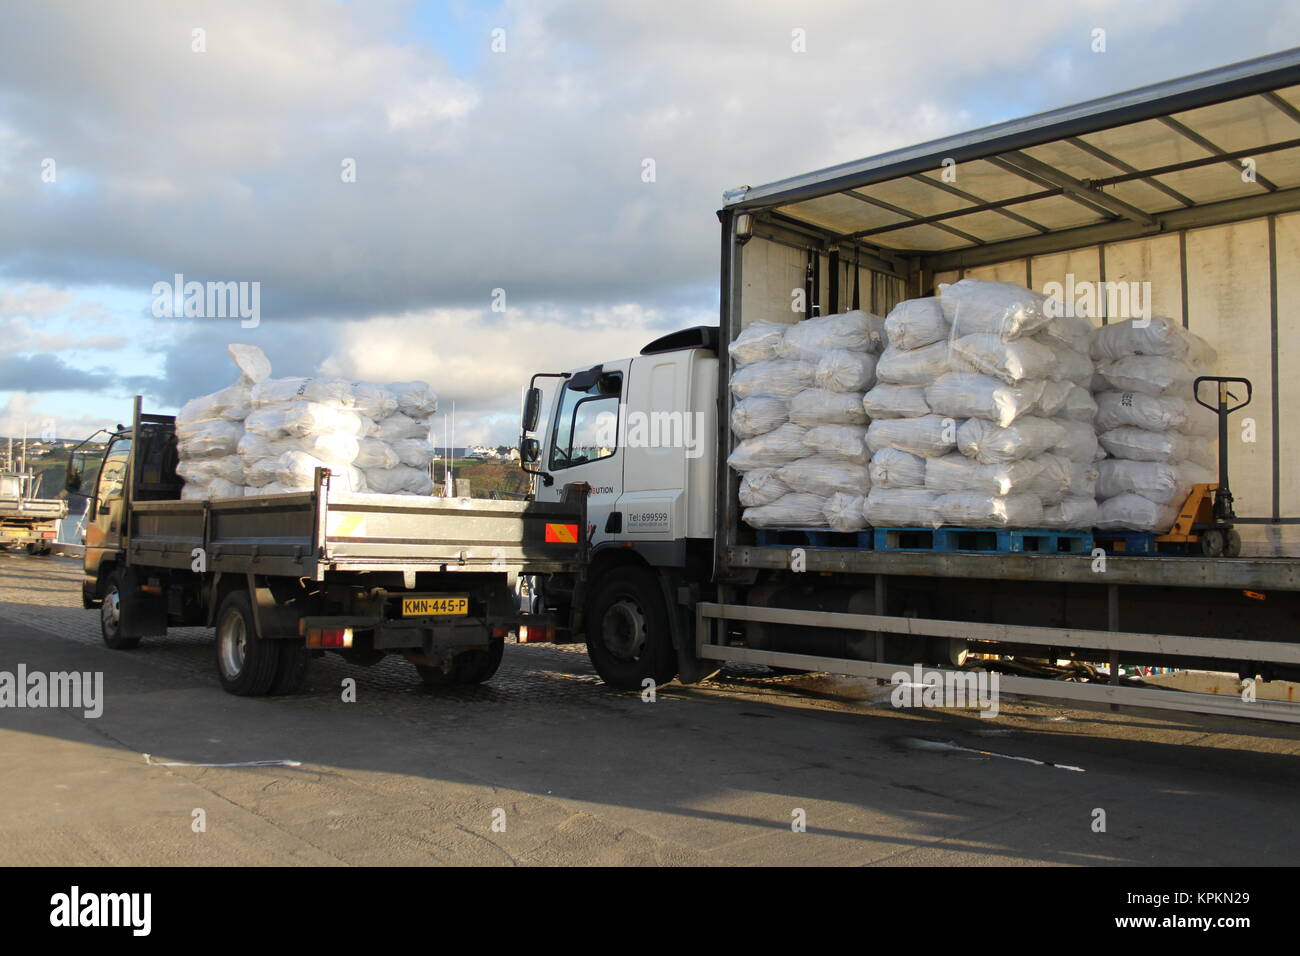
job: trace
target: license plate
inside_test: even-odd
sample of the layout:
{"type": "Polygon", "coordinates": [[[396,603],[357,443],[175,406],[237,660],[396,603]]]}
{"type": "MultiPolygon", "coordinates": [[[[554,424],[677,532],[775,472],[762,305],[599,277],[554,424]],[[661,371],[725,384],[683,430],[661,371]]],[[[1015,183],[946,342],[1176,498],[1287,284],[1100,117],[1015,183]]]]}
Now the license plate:
{"type": "Polygon", "coordinates": [[[468,596],[451,596],[445,597],[401,598],[401,613],[403,617],[420,616],[463,616],[468,614],[468,596]]]}

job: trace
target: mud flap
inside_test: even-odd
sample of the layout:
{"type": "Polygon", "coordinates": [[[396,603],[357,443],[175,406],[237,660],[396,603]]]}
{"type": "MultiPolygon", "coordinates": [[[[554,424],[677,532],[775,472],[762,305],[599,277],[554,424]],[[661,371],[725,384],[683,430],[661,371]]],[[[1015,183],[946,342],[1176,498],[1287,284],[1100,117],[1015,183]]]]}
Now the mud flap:
{"type": "Polygon", "coordinates": [[[119,596],[120,633],[124,637],[142,637],[165,636],[167,632],[167,611],[165,595],[144,594],[139,588],[147,582],[132,567],[123,568],[119,596]]]}

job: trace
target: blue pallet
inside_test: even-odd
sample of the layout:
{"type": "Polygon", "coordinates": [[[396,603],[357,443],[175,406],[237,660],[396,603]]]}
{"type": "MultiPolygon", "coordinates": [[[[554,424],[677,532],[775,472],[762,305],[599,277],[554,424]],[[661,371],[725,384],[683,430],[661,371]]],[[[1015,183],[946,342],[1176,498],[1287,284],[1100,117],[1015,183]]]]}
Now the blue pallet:
{"type": "Polygon", "coordinates": [[[1137,555],[1155,555],[1159,553],[1159,546],[1156,540],[1156,534],[1152,532],[1126,531],[1099,531],[1095,536],[1098,545],[1111,554],[1137,555]]]}
{"type": "Polygon", "coordinates": [[[1087,531],[1063,531],[1047,529],[986,529],[942,526],[938,528],[920,527],[878,527],[874,529],[873,548],[879,551],[919,551],[953,553],[1027,553],[1050,554],[1090,554],[1094,544],[1093,534],[1087,531]]]}
{"type": "Polygon", "coordinates": [[[792,528],[768,528],[756,530],[758,546],[767,547],[789,547],[845,549],[870,549],[872,545],[872,534],[870,530],[854,532],[837,532],[826,529],[792,528]]]}

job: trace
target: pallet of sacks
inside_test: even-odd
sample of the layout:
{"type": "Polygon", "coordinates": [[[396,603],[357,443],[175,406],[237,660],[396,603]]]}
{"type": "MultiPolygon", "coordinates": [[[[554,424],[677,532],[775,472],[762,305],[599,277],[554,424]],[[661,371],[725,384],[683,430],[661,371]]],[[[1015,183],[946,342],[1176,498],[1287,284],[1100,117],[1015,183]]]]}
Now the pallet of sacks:
{"type": "Polygon", "coordinates": [[[872,526],[1049,529],[1086,529],[1096,522],[1096,460],[1101,456],[1093,423],[1096,406],[1089,389],[1095,371],[1089,352],[1090,322],[1083,318],[1051,315],[1044,295],[1011,283],[964,279],[939,288],[939,296],[904,301],[892,310],[884,325],[887,345],[877,365],[877,385],[864,395],[864,409],[872,420],[866,433],[871,487],[865,503],[865,517],[872,526]]]}
{"type": "Polygon", "coordinates": [[[1217,355],[1205,341],[1169,319],[1158,317],[1112,323],[1095,329],[1090,336],[1091,354],[1098,364],[1093,393],[1098,407],[1095,423],[1106,457],[1098,464],[1099,529],[1167,533],[1194,484],[1217,482],[1217,416],[1194,401],[1192,383],[1198,375],[1212,375],[1217,355]]]}
{"type": "Polygon", "coordinates": [[[177,414],[178,473],[184,481],[182,499],[226,498],[311,490],[318,466],[331,470],[331,488],[344,491],[425,495],[432,493],[430,418],[437,410],[437,396],[425,382],[383,384],[324,378],[270,378],[270,363],[256,346],[232,345],[228,348],[241,377],[232,387],[188,401],[177,414]]]}
{"type": "Polygon", "coordinates": [[[746,327],[728,349],[736,367],[730,385],[734,400],[731,427],[737,442],[727,463],[741,475],[739,494],[745,523],[756,528],[793,527],[855,531],[865,527],[864,501],[870,486],[865,439],[869,419],[861,399],[875,385],[877,357],[883,345],[883,318],[861,310],[810,318],[794,324],[755,322],[746,327]]]}

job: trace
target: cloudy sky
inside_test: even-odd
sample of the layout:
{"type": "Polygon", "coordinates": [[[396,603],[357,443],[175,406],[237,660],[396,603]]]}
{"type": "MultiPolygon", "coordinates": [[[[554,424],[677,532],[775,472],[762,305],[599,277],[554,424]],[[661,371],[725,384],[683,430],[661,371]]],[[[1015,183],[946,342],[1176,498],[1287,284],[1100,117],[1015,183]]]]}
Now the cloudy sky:
{"type": "Polygon", "coordinates": [[[565,369],[630,354],[665,329],[716,321],[717,210],[724,188],[766,182],[920,141],[1300,45],[1300,6],[1287,0],[983,0],[979,2],[766,2],[762,0],[461,2],[457,0],[135,0],[87,2],[0,0],[0,435],[53,427],[70,438],[123,419],[136,392],[162,412],[235,380],[226,343],[261,345],[279,376],[325,374],[379,381],[424,379],[457,406],[458,443],[514,441],[520,388],[532,371],[565,369]],[[260,282],[260,325],[242,329],[237,318],[155,318],[153,286],[180,273],[186,280],[260,282]],[[1091,49],[1097,28],[1106,30],[1106,52],[1091,49]],[[794,30],[804,31],[806,50],[791,49],[794,30]],[[505,311],[493,311],[494,290],[503,290],[505,311]]]}

